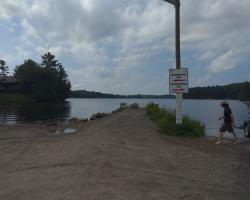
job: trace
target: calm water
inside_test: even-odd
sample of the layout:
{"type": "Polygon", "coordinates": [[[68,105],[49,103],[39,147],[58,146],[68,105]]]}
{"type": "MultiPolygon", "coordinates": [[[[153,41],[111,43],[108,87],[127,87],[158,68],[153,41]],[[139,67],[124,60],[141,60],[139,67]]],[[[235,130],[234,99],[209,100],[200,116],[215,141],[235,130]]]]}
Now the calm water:
{"type": "MultiPolygon", "coordinates": [[[[141,106],[145,106],[148,102],[154,102],[171,109],[175,108],[175,99],[68,99],[66,103],[58,104],[26,104],[0,103],[0,124],[13,124],[23,122],[28,122],[41,121],[49,119],[53,119],[66,120],[72,117],[81,117],[79,118],[90,117],[93,113],[102,112],[110,112],[115,109],[118,108],[121,102],[125,102],[129,104],[136,102],[141,106]]],[[[184,113],[189,115],[194,118],[199,120],[206,125],[206,131],[207,135],[217,135],[217,130],[221,122],[217,120],[221,115],[223,111],[220,105],[220,100],[184,100],[183,105],[184,113]]],[[[233,100],[229,102],[235,116],[236,125],[238,126],[248,119],[250,115],[250,108],[245,104],[239,101],[233,100]]],[[[243,131],[237,128],[236,131],[243,138],[243,131]]]]}

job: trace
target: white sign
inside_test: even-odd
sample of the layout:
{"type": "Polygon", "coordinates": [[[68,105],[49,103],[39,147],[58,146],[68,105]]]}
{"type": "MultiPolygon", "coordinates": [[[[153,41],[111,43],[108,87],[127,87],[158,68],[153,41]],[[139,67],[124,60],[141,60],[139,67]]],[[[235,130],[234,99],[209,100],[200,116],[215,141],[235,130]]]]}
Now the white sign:
{"type": "Polygon", "coordinates": [[[182,68],[180,69],[170,69],[169,72],[169,93],[175,93],[177,94],[188,93],[189,88],[188,83],[188,69],[186,68],[182,68]]]}

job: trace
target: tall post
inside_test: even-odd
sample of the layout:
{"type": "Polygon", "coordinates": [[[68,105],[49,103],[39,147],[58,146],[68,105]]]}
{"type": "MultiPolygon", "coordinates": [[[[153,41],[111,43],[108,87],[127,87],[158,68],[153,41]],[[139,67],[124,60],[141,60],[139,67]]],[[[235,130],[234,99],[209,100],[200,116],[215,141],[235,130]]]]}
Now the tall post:
{"type": "MultiPolygon", "coordinates": [[[[180,43],[180,0],[163,0],[175,6],[175,16],[176,36],[176,69],[181,69],[181,60],[180,43]]],[[[182,122],[182,94],[178,94],[177,92],[176,97],[176,124],[181,124],[182,122]]]]}
{"type": "MultiPolygon", "coordinates": [[[[175,9],[176,27],[176,69],[180,69],[181,67],[181,60],[180,43],[180,0],[176,0],[175,9]]],[[[182,122],[182,94],[176,94],[176,124],[181,124],[182,122]]]]}
{"type": "Polygon", "coordinates": [[[176,0],[175,8],[176,12],[175,11],[176,25],[176,68],[179,69],[181,68],[181,61],[180,44],[180,0],[176,0]]]}

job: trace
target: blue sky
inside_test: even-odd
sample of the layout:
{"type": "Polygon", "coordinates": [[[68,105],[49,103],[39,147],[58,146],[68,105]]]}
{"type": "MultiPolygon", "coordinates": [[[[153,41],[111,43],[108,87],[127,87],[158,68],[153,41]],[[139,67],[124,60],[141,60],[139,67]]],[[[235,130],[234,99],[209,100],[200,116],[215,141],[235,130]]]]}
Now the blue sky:
{"type": "MultiPolygon", "coordinates": [[[[11,70],[17,65],[30,58],[40,63],[40,56],[48,51],[54,54],[63,65],[68,73],[73,89],[82,89],[121,94],[163,94],[168,93],[168,70],[175,67],[174,33],[174,7],[161,0],[21,0],[0,0],[0,58],[6,61],[11,70]]],[[[250,0],[181,0],[181,35],[182,67],[189,67],[190,86],[222,85],[235,82],[250,81],[250,0]]]]}

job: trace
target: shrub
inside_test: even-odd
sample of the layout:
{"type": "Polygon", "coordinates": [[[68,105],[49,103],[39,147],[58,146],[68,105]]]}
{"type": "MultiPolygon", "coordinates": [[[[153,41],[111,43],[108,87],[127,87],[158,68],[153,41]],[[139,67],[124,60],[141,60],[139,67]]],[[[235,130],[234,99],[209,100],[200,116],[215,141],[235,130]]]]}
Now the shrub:
{"type": "Polygon", "coordinates": [[[155,122],[164,134],[174,136],[195,137],[199,137],[204,136],[204,125],[202,125],[199,121],[192,119],[188,116],[184,116],[182,124],[176,124],[175,116],[174,112],[160,107],[159,105],[154,103],[151,103],[146,106],[146,111],[148,115],[149,115],[151,120],[155,122]]]}
{"type": "Polygon", "coordinates": [[[128,107],[127,103],[123,102],[121,103],[120,104],[120,109],[124,109],[128,107]]]}

